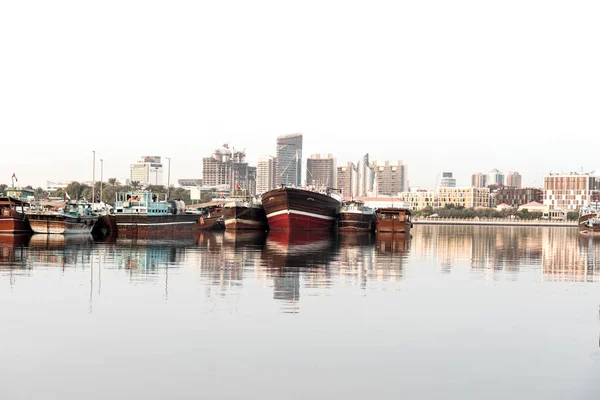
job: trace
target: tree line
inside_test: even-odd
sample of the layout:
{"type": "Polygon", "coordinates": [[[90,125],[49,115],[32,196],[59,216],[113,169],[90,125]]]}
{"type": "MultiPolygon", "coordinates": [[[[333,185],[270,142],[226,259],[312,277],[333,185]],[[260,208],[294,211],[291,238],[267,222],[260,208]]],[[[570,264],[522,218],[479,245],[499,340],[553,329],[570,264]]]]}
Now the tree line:
{"type": "MultiPolygon", "coordinates": [[[[539,219],[543,216],[543,212],[530,212],[526,209],[520,210],[513,208],[504,209],[499,211],[493,208],[466,208],[462,206],[455,206],[448,203],[445,207],[435,208],[428,206],[421,210],[413,212],[414,216],[427,217],[435,215],[441,218],[469,219],[480,218],[485,218],[489,219],[494,218],[515,218],[527,220],[539,219]]],[[[567,213],[567,220],[577,220],[579,216],[578,211],[572,211],[567,213]]]]}
{"type": "MultiPolygon", "coordinates": [[[[163,185],[148,185],[144,187],[137,181],[132,181],[128,184],[123,185],[115,178],[110,178],[104,183],[96,182],[94,186],[94,191],[95,201],[100,201],[100,190],[102,185],[102,200],[106,203],[112,204],[115,202],[117,193],[134,191],[142,189],[161,195],[166,195],[168,189],[163,185]]],[[[77,200],[92,201],[92,186],[84,183],[73,181],[65,188],[49,192],[40,187],[35,189],[31,186],[24,186],[25,189],[34,190],[34,194],[35,200],[43,200],[47,198],[65,198],[65,193],[73,200],[77,200]]],[[[173,200],[178,199],[182,200],[187,204],[191,204],[190,191],[182,188],[171,187],[169,191],[169,200],[173,200]]],[[[201,202],[208,201],[212,198],[212,194],[208,193],[202,195],[201,202]]],[[[0,184],[0,193],[9,187],[5,184],[0,184]]]]}

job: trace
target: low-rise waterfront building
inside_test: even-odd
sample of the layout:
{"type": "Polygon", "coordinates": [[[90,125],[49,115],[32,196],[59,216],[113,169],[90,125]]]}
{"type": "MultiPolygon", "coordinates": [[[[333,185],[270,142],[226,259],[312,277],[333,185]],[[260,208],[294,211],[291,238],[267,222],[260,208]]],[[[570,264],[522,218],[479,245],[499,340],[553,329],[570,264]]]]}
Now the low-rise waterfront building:
{"type": "Polygon", "coordinates": [[[551,209],[576,210],[583,206],[589,206],[590,203],[600,201],[600,176],[592,173],[582,173],[573,172],[566,174],[549,174],[544,177],[544,191],[543,204],[551,209]]]}
{"type": "Polygon", "coordinates": [[[434,191],[416,190],[418,191],[402,192],[398,194],[398,199],[409,204],[409,208],[414,211],[420,210],[429,207],[435,208],[439,207],[439,203],[436,195],[434,191]]]}
{"type": "Polygon", "coordinates": [[[517,208],[524,204],[532,202],[543,202],[543,192],[541,189],[533,188],[522,188],[503,186],[495,189],[494,204],[500,204],[504,203],[514,208],[517,208]]]}
{"type": "Polygon", "coordinates": [[[476,188],[472,187],[468,188],[463,188],[458,187],[454,188],[439,188],[437,195],[438,197],[439,207],[444,207],[448,204],[457,207],[473,208],[482,207],[489,207],[490,201],[490,190],[487,188],[476,188]]]}

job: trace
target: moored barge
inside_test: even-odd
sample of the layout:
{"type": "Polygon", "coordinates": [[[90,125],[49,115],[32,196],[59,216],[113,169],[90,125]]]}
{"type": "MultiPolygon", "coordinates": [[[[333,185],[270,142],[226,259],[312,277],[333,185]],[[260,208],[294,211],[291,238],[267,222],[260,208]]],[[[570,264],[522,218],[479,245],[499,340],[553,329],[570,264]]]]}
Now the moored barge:
{"type": "Polygon", "coordinates": [[[412,215],[410,210],[402,208],[381,208],[376,210],[376,231],[379,232],[404,233],[409,233],[412,226],[411,217],[412,215]]]}
{"type": "Polygon", "coordinates": [[[374,209],[365,206],[363,201],[352,200],[351,201],[345,202],[341,208],[338,218],[338,230],[341,232],[371,232],[375,230],[376,218],[374,209]]]}
{"type": "Polygon", "coordinates": [[[90,234],[100,215],[93,212],[88,204],[80,204],[75,202],[65,203],[63,211],[33,211],[26,213],[33,233],[48,234],[90,234]]]}
{"type": "Polygon", "coordinates": [[[147,191],[140,192],[118,193],[115,205],[115,218],[118,234],[141,234],[167,232],[179,232],[192,231],[199,221],[202,216],[198,214],[186,213],[185,202],[174,200],[169,201],[163,200],[159,200],[157,195],[147,191]]]}

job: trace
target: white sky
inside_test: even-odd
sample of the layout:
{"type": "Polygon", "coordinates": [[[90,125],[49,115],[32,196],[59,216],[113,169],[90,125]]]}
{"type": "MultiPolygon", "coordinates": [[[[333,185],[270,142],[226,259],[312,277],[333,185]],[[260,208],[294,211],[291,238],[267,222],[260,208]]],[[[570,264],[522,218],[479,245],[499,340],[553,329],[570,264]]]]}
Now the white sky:
{"type": "Polygon", "coordinates": [[[372,159],[403,159],[409,166],[409,184],[432,188],[440,170],[454,171],[460,185],[469,185],[472,172],[520,170],[525,184],[542,185],[542,173],[598,168],[597,146],[600,94],[600,1],[392,1],[388,2],[314,1],[188,1],[115,1],[89,2],[79,1],[5,1],[0,3],[0,131],[4,139],[0,170],[0,182],[9,183],[14,171],[22,184],[44,185],[46,180],[72,179],[91,180],[93,149],[104,162],[104,177],[128,177],[130,164],[144,154],[172,157],[171,182],[182,177],[201,177],[201,159],[224,142],[247,150],[249,162],[254,165],[261,154],[274,154],[276,135],[299,132],[304,134],[304,159],[312,153],[332,152],[340,164],[369,152],[372,159]]]}

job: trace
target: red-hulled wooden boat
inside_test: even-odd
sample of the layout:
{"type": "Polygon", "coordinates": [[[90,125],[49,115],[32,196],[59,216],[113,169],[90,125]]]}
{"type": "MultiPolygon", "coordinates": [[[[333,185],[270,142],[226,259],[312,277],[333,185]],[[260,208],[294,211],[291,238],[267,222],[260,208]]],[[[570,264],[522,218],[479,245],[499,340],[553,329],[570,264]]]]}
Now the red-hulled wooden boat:
{"type": "Polygon", "coordinates": [[[21,233],[27,233],[32,232],[24,210],[29,204],[21,200],[6,196],[0,196],[0,233],[6,233],[10,234],[21,233]]]}
{"type": "Polygon", "coordinates": [[[284,187],[265,192],[261,197],[263,207],[268,221],[269,229],[274,230],[297,231],[308,231],[313,230],[330,231],[334,229],[341,204],[341,199],[338,194],[328,191],[324,193],[309,190],[294,188],[284,187]]]}

